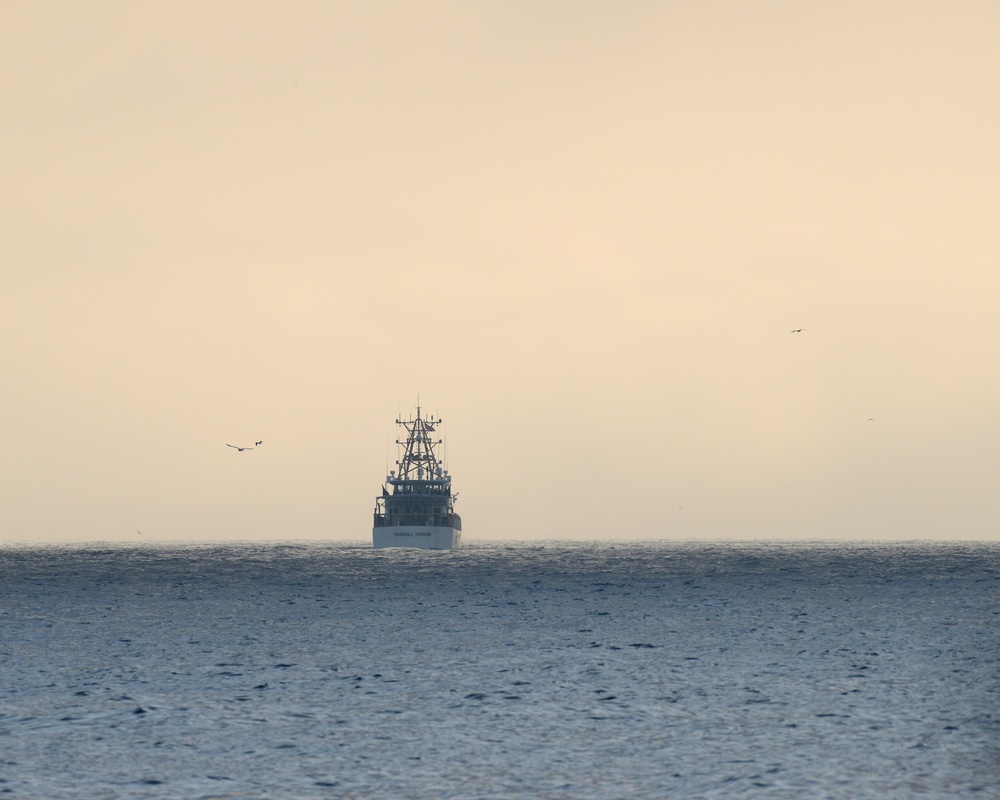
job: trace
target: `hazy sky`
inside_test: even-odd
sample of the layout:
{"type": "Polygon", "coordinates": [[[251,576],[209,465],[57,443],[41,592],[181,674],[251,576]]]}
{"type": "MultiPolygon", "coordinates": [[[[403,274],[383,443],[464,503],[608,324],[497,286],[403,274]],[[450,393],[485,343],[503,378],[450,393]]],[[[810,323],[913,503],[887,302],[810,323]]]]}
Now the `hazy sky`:
{"type": "Polygon", "coordinates": [[[0,413],[0,542],[108,540],[367,539],[397,417],[417,403],[443,417],[466,542],[516,538],[1000,538],[1000,269],[1000,3],[967,1],[705,2],[13,2],[0,4],[0,413]],[[225,445],[266,442],[241,454],[225,445]]]}

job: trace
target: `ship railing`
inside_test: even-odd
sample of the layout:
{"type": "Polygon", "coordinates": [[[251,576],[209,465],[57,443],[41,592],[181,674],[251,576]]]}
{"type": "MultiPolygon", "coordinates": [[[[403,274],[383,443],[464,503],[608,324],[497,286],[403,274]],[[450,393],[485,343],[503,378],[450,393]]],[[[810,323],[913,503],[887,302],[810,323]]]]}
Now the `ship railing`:
{"type": "Polygon", "coordinates": [[[420,514],[381,513],[375,512],[373,522],[374,527],[405,526],[447,526],[460,527],[457,523],[458,515],[451,513],[445,513],[432,515],[420,514]]]}

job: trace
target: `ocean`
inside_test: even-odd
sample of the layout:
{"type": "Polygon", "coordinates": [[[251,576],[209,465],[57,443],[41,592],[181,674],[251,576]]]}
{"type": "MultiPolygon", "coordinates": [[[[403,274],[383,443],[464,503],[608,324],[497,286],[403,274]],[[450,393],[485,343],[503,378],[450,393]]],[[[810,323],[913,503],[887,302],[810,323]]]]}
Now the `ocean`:
{"type": "Polygon", "coordinates": [[[363,543],[0,547],[0,797],[33,798],[602,798],[1000,798],[1000,543],[472,543],[454,551],[376,550],[363,543]]]}

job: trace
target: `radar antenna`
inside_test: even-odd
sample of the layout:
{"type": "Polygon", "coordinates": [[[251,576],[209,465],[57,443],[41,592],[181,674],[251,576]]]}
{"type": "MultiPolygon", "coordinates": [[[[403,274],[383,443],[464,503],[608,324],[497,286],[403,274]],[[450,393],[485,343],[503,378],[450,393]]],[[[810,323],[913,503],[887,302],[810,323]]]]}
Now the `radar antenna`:
{"type": "Polygon", "coordinates": [[[396,423],[407,430],[406,440],[397,439],[396,444],[402,448],[402,458],[396,462],[398,467],[398,480],[426,480],[433,480],[440,475],[441,466],[435,450],[437,446],[442,444],[442,440],[431,438],[435,431],[435,426],[441,423],[440,419],[432,417],[425,418],[421,414],[421,410],[418,404],[416,415],[408,420],[397,419],[396,423]]]}

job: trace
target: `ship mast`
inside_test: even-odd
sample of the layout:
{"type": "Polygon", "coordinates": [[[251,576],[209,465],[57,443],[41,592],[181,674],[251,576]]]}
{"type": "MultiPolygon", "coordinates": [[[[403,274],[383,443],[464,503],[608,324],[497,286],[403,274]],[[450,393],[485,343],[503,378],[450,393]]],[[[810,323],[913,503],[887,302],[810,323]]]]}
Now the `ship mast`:
{"type": "Polygon", "coordinates": [[[441,423],[441,419],[429,418],[422,418],[419,404],[415,417],[408,420],[397,419],[396,424],[406,428],[407,436],[405,441],[397,439],[395,443],[403,448],[402,459],[396,462],[398,469],[397,480],[440,480],[442,476],[442,468],[434,450],[436,446],[442,444],[442,439],[435,440],[430,437],[435,431],[435,426],[441,423]]]}

